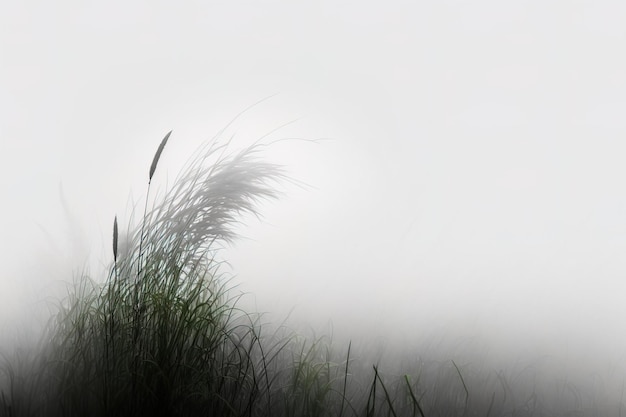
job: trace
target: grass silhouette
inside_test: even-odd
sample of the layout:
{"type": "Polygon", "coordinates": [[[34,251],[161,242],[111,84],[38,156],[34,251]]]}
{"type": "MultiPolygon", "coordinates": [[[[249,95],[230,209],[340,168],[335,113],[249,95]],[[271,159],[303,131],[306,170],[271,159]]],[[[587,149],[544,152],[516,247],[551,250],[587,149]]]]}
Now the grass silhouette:
{"type": "Polygon", "coordinates": [[[221,273],[216,251],[220,244],[236,238],[235,228],[243,214],[256,214],[259,201],[277,198],[276,185],[289,179],[281,167],[261,160],[262,145],[258,143],[238,152],[231,152],[228,144],[214,139],[200,149],[165,195],[149,209],[148,198],[153,176],[171,133],[163,138],[149,169],[147,200],[140,223],[121,234],[115,216],[112,236],[113,262],[103,283],[81,275],[49,324],[39,346],[31,356],[19,350],[3,359],[0,410],[1,416],[312,416],[471,416],[604,415],[597,409],[584,408],[584,404],[557,400],[558,406],[545,405],[537,392],[511,387],[504,372],[485,374],[454,362],[422,364],[414,369],[385,374],[380,366],[359,362],[351,343],[343,353],[334,352],[331,342],[324,337],[308,340],[285,328],[267,331],[260,315],[238,309],[239,296],[229,293],[229,281],[221,273]],[[569,414],[559,407],[566,403],[578,412],[569,414]]]}

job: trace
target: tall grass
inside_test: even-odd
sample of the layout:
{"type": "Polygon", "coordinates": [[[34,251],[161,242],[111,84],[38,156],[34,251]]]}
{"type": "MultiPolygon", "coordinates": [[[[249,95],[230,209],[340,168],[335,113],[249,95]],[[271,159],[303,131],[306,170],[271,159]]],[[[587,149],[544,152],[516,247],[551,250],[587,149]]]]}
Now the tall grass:
{"type": "MultiPolygon", "coordinates": [[[[0,386],[0,416],[290,416],[494,416],[557,415],[557,410],[540,410],[537,392],[516,398],[502,373],[482,375],[454,362],[424,365],[387,374],[376,364],[359,362],[351,344],[343,353],[334,352],[331,342],[323,338],[308,340],[284,328],[269,331],[261,316],[238,309],[238,296],[229,291],[230,282],[221,272],[217,255],[220,244],[236,239],[236,227],[243,214],[255,214],[260,200],[277,198],[276,185],[288,178],[281,167],[261,160],[261,145],[256,144],[238,152],[231,152],[228,144],[213,140],[200,149],[165,195],[150,207],[147,196],[142,219],[120,234],[117,216],[113,220],[112,262],[105,280],[92,280],[87,274],[81,275],[51,321],[39,347],[29,356],[18,351],[3,361],[2,374],[6,383],[0,386]]],[[[147,194],[162,155],[171,132],[161,141],[149,171],[147,194]]]]}
{"type": "MultiPolygon", "coordinates": [[[[284,178],[281,168],[258,160],[259,144],[237,153],[228,153],[227,144],[212,142],[199,157],[193,160],[160,202],[148,210],[148,201],[140,224],[130,229],[122,246],[116,216],[113,228],[113,262],[105,284],[98,284],[87,276],[80,276],[67,299],[51,322],[35,368],[26,373],[34,391],[22,395],[15,391],[23,384],[13,379],[1,398],[4,412],[11,415],[195,415],[199,414],[234,415],[255,413],[270,380],[264,372],[273,346],[262,348],[255,318],[237,309],[236,300],[227,293],[228,281],[219,278],[219,262],[215,261],[216,244],[235,238],[234,227],[243,213],[256,213],[255,206],[259,200],[277,197],[271,184],[284,178]]],[[[171,131],[162,141],[150,167],[148,180],[150,184],[171,131]]],[[[11,377],[15,371],[11,362],[7,361],[7,374],[11,377]]]]}

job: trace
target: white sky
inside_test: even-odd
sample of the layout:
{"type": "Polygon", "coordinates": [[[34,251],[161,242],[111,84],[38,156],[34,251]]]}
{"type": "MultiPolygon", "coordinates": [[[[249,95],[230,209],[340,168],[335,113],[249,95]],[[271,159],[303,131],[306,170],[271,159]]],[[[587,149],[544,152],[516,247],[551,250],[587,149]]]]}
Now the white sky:
{"type": "Polygon", "coordinates": [[[282,143],[269,157],[285,163],[293,177],[312,185],[307,191],[286,185],[283,199],[263,207],[264,221],[251,220],[243,233],[248,237],[226,252],[241,289],[254,294],[258,308],[283,317],[293,308],[292,319],[316,325],[332,322],[336,332],[352,337],[363,332],[392,340],[419,337],[424,329],[441,328],[481,334],[504,346],[534,349],[542,339],[547,350],[617,354],[626,348],[623,326],[626,267],[626,53],[626,3],[619,1],[478,1],[295,2],[279,1],[131,2],[5,1],[0,4],[0,231],[0,311],[8,318],[31,310],[36,300],[50,295],[56,279],[66,280],[90,258],[94,275],[109,261],[112,216],[129,217],[128,196],[141,201],[152,156],[165,132],[175,129],[154,179],[164,188],[200,142],[212,136],[246,106],[278,93],[247,113],[232,129],[244,145],[293,118],[303,118],[272,137],[333,138],[325,143],[282,143]],[[61,190],[70,213],[63,209],[61,190]]]}

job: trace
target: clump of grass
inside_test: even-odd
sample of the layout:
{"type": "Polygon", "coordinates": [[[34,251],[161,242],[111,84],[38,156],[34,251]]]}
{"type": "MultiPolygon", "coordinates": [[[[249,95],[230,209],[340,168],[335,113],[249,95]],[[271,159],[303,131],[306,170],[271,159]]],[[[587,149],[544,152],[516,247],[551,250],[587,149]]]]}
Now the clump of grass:
{"type": "MultiPolygon", "coordinates": [[[[36,371],[40,392],[32,397],[25,415],[194,415],[198,413],[216,415],[239,415],[244,411],[249,414],[257,406],[262,386],[267,383],[258,362],[260,347],[253,317],[237,309],[236,300],[227,293],[228,281],[219,278],[219,262],[215,261],[216,244],[233,240],[239,216],[246,213],[256,214],[256,204],[262,199],[276,198],[274,183],[285,177],[280,167],[258,160],[259,144],[235,153],[228,153],[227,145],[214,142],[204,149],[202,155],[191,162],[162,200],[150,210],[145,209],[140,225],[129,231],[125,251],[118,251],[119,238],[117,216],[113,223],[113,263],[107,280],[102,285],[85,276],[79,278],[65,303],[50,324],[45,345],[36,371]]],[[[159,144],[150,168],[148,180],[150,184],[171,132],[159,144]]],[[[3,392],[2,403],[6,413],[17,413],[17,396],[7,399],[3,392]]]]}

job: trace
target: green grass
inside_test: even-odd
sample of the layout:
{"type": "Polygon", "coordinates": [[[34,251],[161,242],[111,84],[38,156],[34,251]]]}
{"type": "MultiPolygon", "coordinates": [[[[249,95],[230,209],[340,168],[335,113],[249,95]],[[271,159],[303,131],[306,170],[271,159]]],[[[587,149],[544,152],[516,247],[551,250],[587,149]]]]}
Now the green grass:
{"type": "MultiPolygon", "coordinates": [[[[145,210],[138,224],[130,225],[126,233],[120,233],[116,216],[112,230],[112,264],[104,280],[92,280],[86,273],[76,279],[67,299],[60,304],[38,346],[29,350],[17,350],[3,358],[0,400],[0,416],[290,416],[483,416],[604,415],[602,410],[589,408],[566,390],[551,404],[542,403],[542,394],[518,384],[513,387],[504,372],[487,372],[453,361],[420,363],[388,373],[377,362],[369,362],[350,344],[339,352],[326,337],[307,339],[282,326],[274,330],[260,315],[238,309],[238,296],[231,294],[229,281],[220,271],[219,246],[236,238],[236,227],[244,214],[256,214],[259,201],[278,197],[276,186],[288,179],[281,167],[261,161],[259,143],[234,154],[216,139],[200,149],[165,195],[149,208],[150,184],[171,132],[162,140],[149,171],[145,210]]],[[[619,408],[607,403],[614,416],[619,408]]]]}

